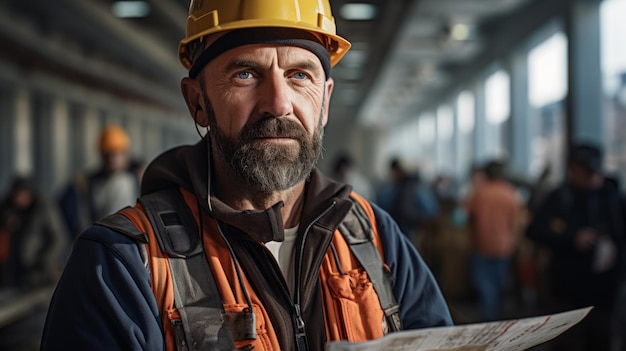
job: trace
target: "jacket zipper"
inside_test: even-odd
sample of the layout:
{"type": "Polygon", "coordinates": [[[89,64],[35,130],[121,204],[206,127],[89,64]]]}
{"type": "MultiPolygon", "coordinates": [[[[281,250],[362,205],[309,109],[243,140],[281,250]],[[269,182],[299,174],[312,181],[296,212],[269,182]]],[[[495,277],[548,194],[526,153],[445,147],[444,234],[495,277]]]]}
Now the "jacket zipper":
{"type": "MultiPolygon", "coordinates": [[[[301,240],[296,252],[296,265],[294,274],[295,278],[294,296],[292,299],[284,277],[280,269],[277,269],[276,265],[272,264],[272,275],[279,284],[280,289],[287,302],[291,305],[292,313],[292,323],[295,332],[296,350],[301,351],[307,351],[309,350],[305,327],[305,323],[301,311],[300,272],[302,265],[302,253],[304,249],[304,244],[311,227],[322,217],[328,213],[335,205],[337,201],[333,201],[333,203],[324,211],[313,219],[307,226],[304,232],[301,240]]],[[[266,255],[273,257],[271,253],[265,248],[266,255]]]]}
{"type": "MultiPolygon", "coordinates": [[[[304,321],[301,315],[300,306],[294,303],[288,289],[286,281],[281,271],[272,263],[272,275],[279,284],[280,290],[285,300],[290,304],[292,312],[292,324],[295,330],[296,346],[296,350],[301,351],[308,351],[308,346],[304,329],[304,321]]],[[[266,253],[269,257],[273,257],[271,253],[265,248],[266,253]]],[[[297,290],[300,288],[296,287],[294,288],[297,290]]]]}
{"type": "Polygon", "coordinates": [[[296,346],[299,351],[304,351],[308,350],[308,344],[306,336],[305,325],[301,312],[301,296],[300,285],[301,276],[300,278],[303,257],[304,245],[306,241],[306,238],[313,224],[329,212],[335,205],[337,201],[333,201],[331,205],[308,224],[302,236],[298,247],[296,253],[295,281],[293,305],[294,313],[294,322],[296,329],[296,346]]]}

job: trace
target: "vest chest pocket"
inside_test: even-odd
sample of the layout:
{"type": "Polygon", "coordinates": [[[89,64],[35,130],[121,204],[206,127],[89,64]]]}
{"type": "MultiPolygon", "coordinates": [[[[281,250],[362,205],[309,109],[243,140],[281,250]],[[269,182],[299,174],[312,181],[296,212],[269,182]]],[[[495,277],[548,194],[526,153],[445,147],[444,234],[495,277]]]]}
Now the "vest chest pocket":
{"type": "Polygon", "coordinates": [[[326,317],[336,319],[334,322],[338,328],[339,338],[353,342],[369,340],[381,337],[383,336],[384,315],[378,297],[366,272],[361,268],[357,268],[340,274],[336,273],[330,273],[326,280],[328,292],[327,296],[331,296],[332,302],[328,301],[332,306],[332,311],[327,311],[326,317]]]}

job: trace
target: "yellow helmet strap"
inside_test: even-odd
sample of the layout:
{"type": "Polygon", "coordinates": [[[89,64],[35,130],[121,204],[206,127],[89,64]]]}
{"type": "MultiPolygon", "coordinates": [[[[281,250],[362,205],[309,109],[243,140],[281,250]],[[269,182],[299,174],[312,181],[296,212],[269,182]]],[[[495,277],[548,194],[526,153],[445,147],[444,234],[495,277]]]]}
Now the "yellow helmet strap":
{"type": "Polygon", "coordinates": [[[330,55],[326,47],[321,44],[319,38],[311,33],[301,30],[285,28],[276,28],[272,27],[262,28],[247,28],[234,30],[225,34],[219,38],[204,50],[194,62],[189,71],[189,78],[196,78],[202,69],[212,60],[221,54],[227,51],[244,45],[259,44],[268,44],[292,46],[303,48],[310,51],[318,57],[323,67],[325,74],[327,80],[330,75],[330,55]]]}

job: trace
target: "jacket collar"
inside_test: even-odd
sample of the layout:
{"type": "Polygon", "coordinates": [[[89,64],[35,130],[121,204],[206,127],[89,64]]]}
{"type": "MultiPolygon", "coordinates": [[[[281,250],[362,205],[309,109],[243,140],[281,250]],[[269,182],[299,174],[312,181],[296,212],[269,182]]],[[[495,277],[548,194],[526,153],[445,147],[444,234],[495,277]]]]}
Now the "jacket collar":
{"type": "MultiPolygon", "coordinates": [[[[204,210],[211,214],[214,218],[228,226],[237,229],[242,239],[250,239],[263,242],[284,240],[284,229],[282,223],[281,209],[284,203],[280,202],[263,211],[244,211],[234,210],[212,194],[210,199],[211,209],[209,209],[208,192],[208,151],[204,140],[192,146],[181,146],[168,151],[159,156],[147,167],[142,183],[142,194],[149,193],[169,187],[182,187],[193,193],[198,200],[204,210]]],[[[348,185],[334,182],[321,173],[318,169],[313,169],[305,187],[305,201],[300,222],[300,231],[304,231],[308,225],[315,221],[319,225],[332,230],[338,226],[350,209],[351,204],[349,197],[352,188],[348,185]],[[332,207],[334,211],[325,211],[332,207]]]]}

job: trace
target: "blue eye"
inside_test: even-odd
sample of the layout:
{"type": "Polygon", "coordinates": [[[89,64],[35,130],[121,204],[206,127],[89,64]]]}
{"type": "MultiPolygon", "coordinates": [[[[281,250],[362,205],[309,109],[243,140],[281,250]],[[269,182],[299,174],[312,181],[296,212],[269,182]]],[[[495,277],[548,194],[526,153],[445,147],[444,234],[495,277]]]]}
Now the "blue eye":
{"type": "Polygon", "coordinates": [[[251,73],[247,71],[245,71],[237,73],[237,78],[244,79],[248,79],[252,77],[252,75],[251,73]]]}
{"type": "Polygon", "coordinates": [[[302,72],[298,72],[293,75],[293,77],[296,79],[307,79],[308,76],[304,73],[302,72]]]}

